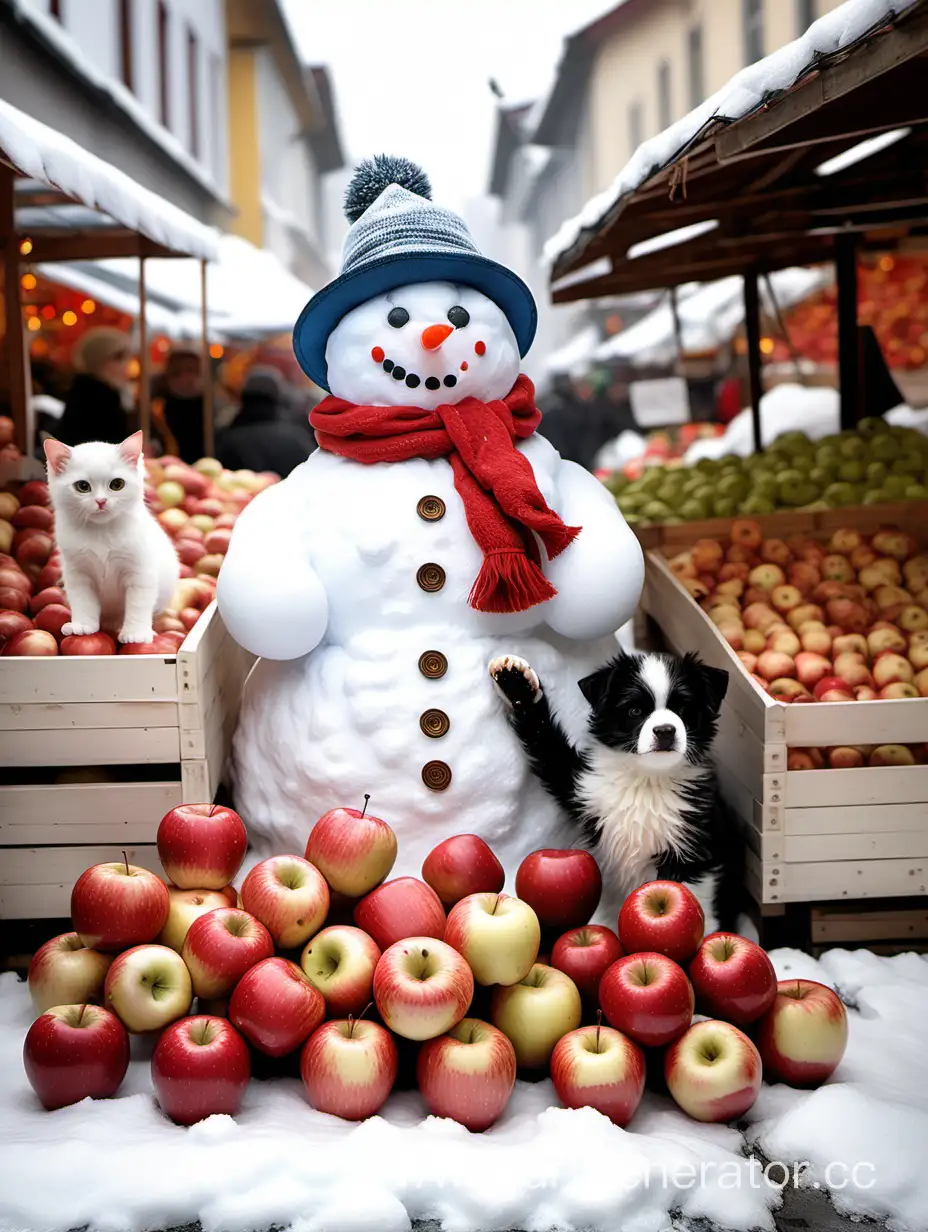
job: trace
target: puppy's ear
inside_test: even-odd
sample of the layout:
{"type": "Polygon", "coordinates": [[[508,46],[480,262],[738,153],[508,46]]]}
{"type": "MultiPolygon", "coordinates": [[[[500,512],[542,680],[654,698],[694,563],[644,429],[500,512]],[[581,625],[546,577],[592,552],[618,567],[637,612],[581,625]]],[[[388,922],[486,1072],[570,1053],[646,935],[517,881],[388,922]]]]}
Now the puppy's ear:
{"type": "Polygon", "coordinates": [[[587,677],[578,682],[578,686],[589,704],[594,710],[606,700],[616,679],[631,667],[635,665],[637,661],[633,656],[625,655],[619,655],[606,665],[587,677]]]}
{"type": "Polygon", "coordinates": [[[730,675],[724,670],[702,665],[701,669],[707,692],[709,703],[713,713],[718,713],[726,693],[730,675]]]}

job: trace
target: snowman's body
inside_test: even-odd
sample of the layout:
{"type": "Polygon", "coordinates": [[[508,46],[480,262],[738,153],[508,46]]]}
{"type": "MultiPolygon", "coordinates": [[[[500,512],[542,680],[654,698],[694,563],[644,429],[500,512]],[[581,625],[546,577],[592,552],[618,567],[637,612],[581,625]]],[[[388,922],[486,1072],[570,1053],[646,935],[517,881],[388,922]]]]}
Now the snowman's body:
{"type": "MultiPolygon", "coordinates": [[[[549,506],[582,532],[572,545],[543,568],[559,592],[555,598],[519,613],[492,616],[469,607],[468,596],[484,558],[468,527],[447,459],[364,464],[319,449],[285,481],[261,494],[240,517],[220,579],[219,606],[238,641],[265,657],[248,681],[235,744],[234,791],[257,852],[302,851],[312,823],[329,807],[357,805],[368,792],[372,810],[395,828],[399,842],[397,873],[418,873],[427,851],[452,833],[471,832],[484,836],[510,871],[535,847],[570,844],[576,837],[532,775],[487,673],[488,660],[501,653],[519,653],[537,668],[569,732],[579,740],[585,727],[585,702],[575,682],[615,652],[614,630],[631,616],[641,585],[641,552],[610,496],[590,474],[562,459],[543,438],[534,435],[520,445],[549,506]]],[[[487,399],[507,393],[518,371],[518,353],[500,309],[475,291],[442,283],[392,292],[387,303],[363,305],[332,334],[327,352],[331,389],[355,402],[412,401],[368,354],[389,347],[410,371],[458,371],[461,393],[487,399]],[[419,330],[444,319],[451,305],[466,305],[490,361],[483,367],[474,361],[474,331],[457,330],[438,354],[418,354],[419,330]],[[382,324],[387,313],[400,300],[414,314],[413,331],[402,340],[382,324]]],[[[449,398],[443,387],[431,405],[449,398]]],[[[416,404],[430,406],[422,389],[416,404]]]]}

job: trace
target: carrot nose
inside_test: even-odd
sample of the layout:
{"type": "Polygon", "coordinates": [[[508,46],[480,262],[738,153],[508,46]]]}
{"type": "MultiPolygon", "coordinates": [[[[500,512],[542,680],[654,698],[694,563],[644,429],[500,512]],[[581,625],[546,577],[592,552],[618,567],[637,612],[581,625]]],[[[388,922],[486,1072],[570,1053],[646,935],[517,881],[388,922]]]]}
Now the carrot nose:
{"type": "Polygon", "coordinates": [[[454,327],[449,324],[434,324],[427,327],[422,331],[421,338],[422,346],[428,350],[435,350],[440,347],[450,334],[454,333],[454,327]]]}

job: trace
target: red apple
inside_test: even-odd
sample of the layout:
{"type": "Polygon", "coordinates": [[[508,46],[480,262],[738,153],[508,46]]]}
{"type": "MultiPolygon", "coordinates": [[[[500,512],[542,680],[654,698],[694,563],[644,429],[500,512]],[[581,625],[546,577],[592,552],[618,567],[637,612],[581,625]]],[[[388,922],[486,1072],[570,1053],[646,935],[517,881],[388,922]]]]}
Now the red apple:
{"type": "Polygon", "coordinates": [[[388,1028],[404,1038],[421,1041],[431,1039],[448,1031],[465,1016],[473,997],[474,981],[470,968],[462,956],[450,946],[429,936],[421,936],[398,941],[384,952],[375,971],[373,989],[377,1009],[388,1028]]]}
{"type": "Polygon", "coordinates": [[[562,931],[582,925],[588,922],[598,906],[602,889],[602,880],[599,868],[593,856],[587,851],[579,849],[543,849],[527,855],[518,868],[515,887],[517,897],[533,908],[542,926],[562,931]]]}
{"type": "Polygon", "coordinates": [[[18,498],[21,506],[35,505],[50,506],[51,502],[49,487],[46,481],[32,480],[23,485],[18,494],[18,498]]]}
{"type": "Polygon", "coordinates": [[[100,1007],[86,1004],[56,1005],[40,1015],[27,1032],[23,1053],[23,1063],[30,1084],[44,1108],[52,1110],[76,1103],[85,1098],[108,1098],[115,1095],[128,1069],[130,1050],[127,1032],[115,1015],[100,1007]]]}
{"type": "Polygon", "coordinates": [[[504,1110],[514,1087],[516,1076],[516,1056],[511,1042],[500,1030],[476,1018],[465,1018],[445,1034],[427,1041],[420,1049],[417,1062],[417,1085],[431,1115],[453,1119],[472,1132],[481,1132],[494,1124],[504,1110]]]}
{"type": "Polygon", "coordinates": [[[845,1007],[833,990],[817,982],[803,979],[779,980],[775,1002],[758,1024],[756,1040],[768,1081],[780,1081],[796,1087],[816,1087],[828,1079],[841,1061],[847,1044],[848,1027],[845,1007]]]}
{"type": "Polygon", "coordinates": [[[391,1092],[398,1070],[398,1056],[395,1043],[388,1031],[376,1023],[351,1019],[326,1022],[311,1035],[304,1046],[301,1056],[301,1075],[308,1101],[315,1109],[355,1121],[365,1120],[378,1112],[391,1092]]]}
{"type": "Polygon", "coordinates": [[[39,629],[31,628],[14,635],[3,647],[3,654],[12,657],[43,657],[56,656],[58,652],[58,644],[54,636],[49,632],[39,629]]]}
{"type": "Polygon", "coordinates": [[[757,944],[739,935],[725,932],[716,932],[707,936],[689,967],[688,973],[701,1012],[738,1025],[746,1025],[761,1017],[774,1003],[777,987],[776,973],[768,956],[757,944]]]}
{"type": "Polygon", "coordinates": [[[115,1013],[130,1033],[143,1033],[159,1031],[175,1020],[189,1013],[193,998],[190,974],[180,955],[174,950],[162,945],[138,945],[116,957],[107,974],[104,996],[106,1007],[115,1013]]]}
{"type": "Polygon", "coordinates": [[[381,951],[373,939],[360,929],[349,925],[333,925],[321,931],[307,943],[301,956],[301,965],[305,974],[323,996],[329,1017],[358,1016],[372,1000],[374,973],[381,957],[381,951]]]}
{"type": "Polygon", "coordinates": [[[39,948],[30,962],[27,979],[34,1010],[38,1014],[55,1006],[102,1001],[105,976],[113,960],[111,956],[85,946],[75,931],[54,937],[39,948]]]}
{"type": "Polygon", "coordinates": [[[446,908],[451,907],[468,895],[481,892],[500,892],[505,880],[505,871],[497,858],[483,839],[474,834],[463,834],[450,837],[433,849],[422,864],[422,878],[436,892],[446,908]]]}
{"type": "Polygon", "coordinates": [[[53,586],[42,589],[30,599],[30,611],[34,616],[44,607],[51,604],[67,605],[67,599],[63,590],[58,587],[53,586]]]}
{"type": "Polygon", "coordinates": [[[187,933],[194,920],[205,913],[219,908],[237,905],[237,893],[232,886],[222,891],[192,889],[188,890],[170,886],[168,888],[170,903],[168,916],[164,926],[157,939],[158,943],[180,953],[187,933]]]}
{"type": "Polygon", "coordinates": [[[158,853],[167,876],[179,888],[221,889],[231,883],[241,866],[247,847],[247,834],[241,818],[234,810],[223,806],[204,803],[179,805],[169,811],[161,820],[157,834],[158,853]]]}
{"type": "Polygon", "coordinates": [[[250,1078],[251,1062],[247,1043],[232,1024],[224,1018],[201,1015],[182,1019],[168,1027],[161,1036],[153,1052],[151,1063],[152,1082],[159,1105],[166,1116],[180,1125],[190,1125],[212,1115],[235,1115],[238,1111],[250,1078]]]}
{"type": "Polygon", "coordinates": [[[669,1091],[677,1104],[695,1120],[712,1123],[733,1121],[744,1115],[756,1101],[762,1082],[761,1058],[753,1042],[735,1026],[727,1022],[708,1020],[695,1023],[668,1048],[664,1061],[664,1071],[669,1091]]]}
{"type": "Polygon", "coordinates": [[[242,906],[266,926],[278,948],[292,949],[303,945],[322,928],[329,910],[330,898],[329,889],[321,873],[308,861],[298,856],[283,855],[271,857],[254,866],[245,878],[241,888],[242,906]]]}
{"type": "Polygon", "coordinates": [[[642,1098],[645,1082],[645,1059],[641,1048],[626,1036],[612,1028],[595,1025],[582,1027],[562,1037],[555,1046],[551,1059],[551,1076],[559,1101],[569,1108],[592,1107],[621,1127],[627,1125],[634,1115],[642,1098]]]}
{"type": "Polygon", "coordinates": [[[77,880],[71,894],[71,915],[74,928],[86,946],[109,952],[118,952],[137,945],[153,941],[165,924],[170,906],[167,885],[149,870],[131,865],[125,861],[99,864],[88,868],[77,880]]]}
{"type": "Polygon", "coordinates": [[[57,640],[61,639],[63,626],[72,620],[71,612],[67,607],[57,604],[50,604],[40,609],[35,618],[35,628],[51,633],[57,640]]]}
{"type": "Polygon", "coordinates": [[[27,529],[16,533],[13,543],[15,557],[20,566],[27,569],[33,569],[36,573],[46,564],[54,549],[54,541],[51,535],[45,532],[38,530],[27,529]]]}
{"type": "Polygon", "coordinates": [[[125,643],[120,645],[118,651],[119,655],[159,655],[167,658],[176,656],[177,644],[168,634],[155,636],[153,641],[145,643],[125,643]]]}
{"type": "Polygon", "coordinates": [[[618,920],[618,933],[623,948],[627,954],[645,951],[661,953],[679,963],[687,963],[696,952],[704,936],[704,914],[698,899],[688,887],[674,881],[658,880],[644,884],[630,894],[622,906],[618,920]]]}
{"type": "Polygon", "coordinates": [[[341,808],[330,810],[317,821],[309,835],[304,857],[317,867],[333,890],[354,898],[361,897],[380,884],[389,873],[396,859],[397,846],[395,833],[386,823],[366,812],[369,797],[365,796],[365,809],[341,808]]]}
{"type": "Polygon", "coordinates": [[[25,613],[10,609],[0,610],[0,646],[24,631],[31,630],[34,626],[32,621],[25,613]]]}
{"type": "Polygon", "coordinates": [[[210,911],[194,920],[186,935],[181,954],[190,971],[196,996],[211,999],[227,996],[247,970],[263,959],[274,955],[273,939],[265,926],[244,910],[228,907],[210,911]]]}
{"type": "Polygon", "coordinates": [[[117,653],[117,645],[114,639],[107,633],[101,631],[94,634],[78,635],[69,635],[63,638],[60,649],[61,654],[66,656],[87,655],[113,655],[117,653]]]}
{"type": "Polygon", "coordinates": [[[569,976],[577,986],[583,998],[589,1002],[596,1002],[601,977],[609,966],[623,956],[624,952],[617,934],[605,926],[587,925],[564,933],[556,942],[551,952],[551,965],[569,976]]]}
{"type": "Polygon", "coordinates": [[[631,954],[618,960],[605,972],[600,983],[599,996],[603,1012],[610,1025],[623,1032],[642,1045],[656,1047],[666,1045],[681,1036],[691,1022],[694,1006],[694,993],[685,973],[679,965],[665,955],[654,952],[631,954]]]}
{"type": "Polygon", "coordinates": [[[235,987],[229,1006],[229,1019],[253,1046],[265,1054],[276,1057],[284,1056],[300,1047],[324,1019],[326,1008],[323,997],[297,965],[280,957],[271,957],[263,960],[248,970],[235,987]]]}
{"type": "Polygon", "coordinates": [[[39,572],[35,580],[35,588],[39,590],[52,586],[61,586],[63,581],[60,558],[56,552],[51,556],[46,564],[39,572]]]}
{"type": "Polygon", "coordinates": [[[412,877],[401,877],[385,883],[369,893],[355,907],[353,915],[355,924],[370,935],[383,952],[396,942],[408,937],[429,936],[443,940],[446,922],[445,913],[437,894],[424,882],[412,877]]]}

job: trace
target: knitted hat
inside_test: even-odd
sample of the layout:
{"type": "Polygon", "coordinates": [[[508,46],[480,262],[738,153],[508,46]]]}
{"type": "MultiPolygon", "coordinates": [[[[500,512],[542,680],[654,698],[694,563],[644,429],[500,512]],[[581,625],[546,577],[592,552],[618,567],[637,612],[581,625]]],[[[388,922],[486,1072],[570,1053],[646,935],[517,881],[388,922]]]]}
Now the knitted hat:
{"type": "Polygon", "coordinates": [[[313,297],[300,314],[293,333],[294,352],[303,371],[319,386],[328,389],[325,353],[328,337],[341,319],[358,306],[397,287],[422,282],[444,281],[474,288],[493,300],[507,317],[523,357],[531,346],[537,323],[537,311],[531,291],[512,271],[480,254],[461,217],[432,203],[430,182],[418,166],[404,159],[380,155],[359,165],[346,192],[345,211],[351,225],[344,242],[341,274],[313,297]]]}
{"type": "Polygon", "coordinates": [[[73,357],[74,366],[79,371],[94,375],[98,375],[104,366],[113,358],[129,358],[132,352],[133,344],[131,337],[126,333],[115,328],[99,327],[88,330],[80,339],[74,348],[73,357]]]}

